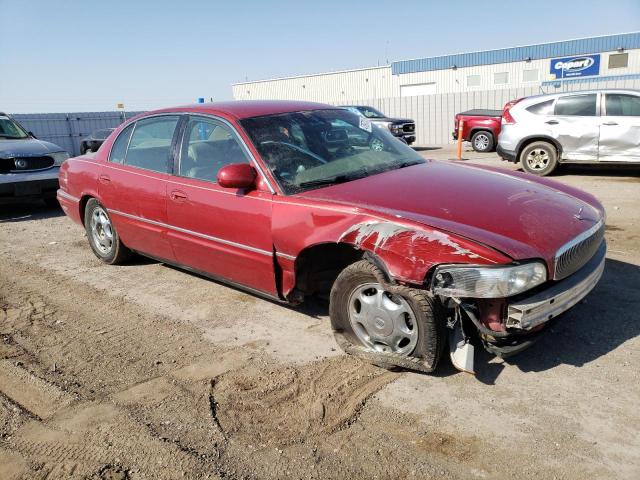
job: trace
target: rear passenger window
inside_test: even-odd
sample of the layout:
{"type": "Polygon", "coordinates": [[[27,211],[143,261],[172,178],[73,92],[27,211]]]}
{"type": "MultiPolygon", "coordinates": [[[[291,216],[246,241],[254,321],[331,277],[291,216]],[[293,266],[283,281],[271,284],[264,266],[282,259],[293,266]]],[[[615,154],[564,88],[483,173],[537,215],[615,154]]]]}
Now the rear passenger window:
{"type": "Polygon", "coordinates": [[[555,111],[555,115],[576,116],[596,116],[596,104],[597,94],[587,94],[585,95],[575,95],[560,97],[556,100],[555,111]]]}
{"type": "Polygon", "coordinates": [[[248,163],[249,160],[235,135],[229,127],[214,120],[192,117],[187,124],[181,149],[179,175],[212,182],[216,182],[218,172],[223,166],[236,163],[248,163]]]}
{"type": "Polygon", "coordinates": [[[631,95],[617,94],[606,94],[606,116],[640,116],[640,97],[631,95]]]}
{"type": "Polygon", "coordinates": [[[168,173],[169,160],[171,156],[171,146],[174,133],[179,117],[175,116],[163,116],[139,120],[137,122],[130,141],[125,160],[126,165],[142,168],[148,170],[164,173],[168,173]]]}
{"type": "Polygon", "coordinates": [[[533,114],[540,115],[549,115],[553,114],[553,100],[549,100],[539,103],[535,104],[527,108],[526,110],[533,114]]]}
{"type": "Polygon", "coordinates": [[[133,130],[134,124],[131,124],[122,131],[113,144],[111,150],[109,158],[111,162],[120,164],[124,163],[127,147],[132,130],[133,130]]]}

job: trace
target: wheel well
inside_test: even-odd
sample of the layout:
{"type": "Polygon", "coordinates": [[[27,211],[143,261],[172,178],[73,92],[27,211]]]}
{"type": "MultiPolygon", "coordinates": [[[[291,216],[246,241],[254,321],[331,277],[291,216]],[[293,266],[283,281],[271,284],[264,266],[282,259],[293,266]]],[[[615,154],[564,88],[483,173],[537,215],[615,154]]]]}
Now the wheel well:
{"type": "Polygon", "coordinates": [[[473,128],[470,132],[470,137],[474,137],[472,136],[476,134],[475,133],[482,131],[490,134],[495,140],[495,136],[492,130],[488,128],[482,127],[475,127],[477,128],[473,128]]]}
{"type": "Polygon", "coordinates": [[[94,197],[89,195],[85,195],[81,197],[79,204],[80,218],[83,225],[84,227],[84,220],[86,205],[89,200],[94,197]]]}
{"type": "Polygon", "coordinates": [[[526,146],[532,143],[540,141],[548,143],[552,145],[556,150],[558,161],[560,160],[562,149],[558,142],[552,138],[546,137],[532,137],[528,138],[521,140],[521,141],[517,148],[516,155],[516,159],[520,162],[520,155],[526,146]]]}
{"type": "Polygon", "coordinates": [[[296,259],[295,263],[296,281],[296,289],[306,295],[328,295],[335,280],[341,271],[347,266],[362,258],[363,252],[349,245],[341,243],[324,243],[309,247],[301,252],[296,259]]]}

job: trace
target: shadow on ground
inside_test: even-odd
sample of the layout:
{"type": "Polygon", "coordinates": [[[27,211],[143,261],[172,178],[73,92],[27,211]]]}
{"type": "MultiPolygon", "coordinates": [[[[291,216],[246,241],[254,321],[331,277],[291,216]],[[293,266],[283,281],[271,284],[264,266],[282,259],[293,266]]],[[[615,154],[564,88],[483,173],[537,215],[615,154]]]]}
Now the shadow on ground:
{"type": "Polygon", "coordinates": [[[9,204],[7,205],[0,205],[0,223],[13,222],[17,222],[50,218],[59,217],[65,214],[59,206],[50,206],[39,200],[35,200],[31,202],[9,204]]]}

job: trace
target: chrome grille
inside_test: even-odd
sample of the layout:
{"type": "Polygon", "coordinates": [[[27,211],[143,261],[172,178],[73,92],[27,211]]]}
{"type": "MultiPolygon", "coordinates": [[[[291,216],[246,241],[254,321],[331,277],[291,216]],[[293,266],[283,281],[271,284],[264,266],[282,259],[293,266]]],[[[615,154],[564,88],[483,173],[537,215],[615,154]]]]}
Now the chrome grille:
{"type": "Polygon", "coordinates": [[[600,220],[598,223],[560,248],[555,256],[554,280],[559,280],[565,278],[578,270],[589,261],[598,249],[604,237],[605,227],[604,220],[600,220]]]}

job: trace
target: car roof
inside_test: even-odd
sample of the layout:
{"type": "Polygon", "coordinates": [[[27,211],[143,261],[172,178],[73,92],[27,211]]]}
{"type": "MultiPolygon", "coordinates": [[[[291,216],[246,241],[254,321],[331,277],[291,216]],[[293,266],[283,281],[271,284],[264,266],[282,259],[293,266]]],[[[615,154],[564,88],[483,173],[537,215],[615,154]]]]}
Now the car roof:
{"type": "Polygon", "coordinates": [[[640,90],[630,89],[589,89],[591,90],[586,90],[566,91],[550,93],[546,94],[536,95],[525,97],[521,100],[526,100],[527,102],[535,100],[543,100],[546,98],[550,99],[566,95],[578,95],[582,94],[605,93],[623,93],[639,95],[640,94],[640,90]]]}
{"type": "Polygon", "coordinates": [[[299,101],[275,100],[248,100],[246,101],[236,101],[193,104],[145,112],[145,113],[136,118],[141,118],[153,114],[177,112],[199,113],[230,117],[240,120],[246,118],[300,111],[318,110],[325,109],[334,109],[338,107],[320,103],[299,101]]]}

